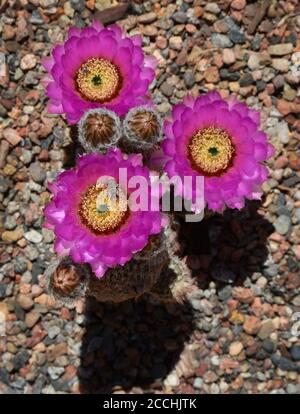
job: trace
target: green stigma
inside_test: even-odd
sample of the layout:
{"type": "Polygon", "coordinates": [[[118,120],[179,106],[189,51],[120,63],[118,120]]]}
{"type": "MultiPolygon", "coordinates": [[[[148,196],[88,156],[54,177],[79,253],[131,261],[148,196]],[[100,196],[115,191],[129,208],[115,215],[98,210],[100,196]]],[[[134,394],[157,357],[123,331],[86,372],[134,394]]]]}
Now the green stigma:
{"type": "Polygon", "coordinates": [[[99,75],[95,75],[92,79],[92,83],[96,86],[97,86],[101,85],[102,81],[100,76],[99,75]]]}
{"type": "Polygon", "coordinates": [[[109,211],[109,209],[107,205],[105,204],[101,204],[97,206],[97,212],[100,213],[105,213],[109,211]]]}
{"type": "Polygon", "coordinates": [[[218,155],[219,151],[216,147],[210,147],[208,150],[209,153],[213,156],[214,156],[218,155]]]}

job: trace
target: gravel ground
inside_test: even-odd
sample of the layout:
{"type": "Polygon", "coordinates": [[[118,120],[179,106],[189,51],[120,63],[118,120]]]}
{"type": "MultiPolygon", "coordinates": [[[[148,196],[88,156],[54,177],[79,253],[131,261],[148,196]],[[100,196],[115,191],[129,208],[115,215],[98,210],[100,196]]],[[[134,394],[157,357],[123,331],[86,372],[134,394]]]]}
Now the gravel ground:
{"type": "Polygon", "coordinates": [[[300,393],[300,300],[300,146],[300,92],[300,10],[297,0],[262,2],[271,4],[259,23],[258,2],[242,0],[208,2],[200,0],[133,1],[128,13],[122,16],[123,5],[111,0],[72,0],[67,2],[54,0],[3,0],[0,7],[0,170],[0,236],[0,312],[6,319],[6,336],[0,337],[0,393],[145,393],[300,393]],[[63,40],[68,28],[73,25],[87,26],[97,11],[99,17],[107,19],[106,7],[116,6],[118,22],[129,33],[143,33],[145,52],[155,55],[160,62],[152,89],[154,99],[163,117],[188,91],[196,93],[218,88],[224,97],[232,92],[252,107],[260,110],[264,127],[277,151],[276,155],[269,163],[270,174],[262,202],[249,203],[242,212],[228,211],[222,216],[216,215],[193,227],[182,225],[181,238],[185,243],[183,259],[192,270],[197,286],[185,306],[156,304],[146,298],[137,303],[127,302],[120,305],[102,305],[90,299],[68,307],[58,306],[44,291],[44,271],[53,257],[53,234],[41,228],[43,207],[49,198],[47,185],[64,165],[64,149],[70,143],[70,131],[62,117],[48,115],[41,79],[45,75],[40,63],[42,57],[48,55],[52,45],[63,40]]]}

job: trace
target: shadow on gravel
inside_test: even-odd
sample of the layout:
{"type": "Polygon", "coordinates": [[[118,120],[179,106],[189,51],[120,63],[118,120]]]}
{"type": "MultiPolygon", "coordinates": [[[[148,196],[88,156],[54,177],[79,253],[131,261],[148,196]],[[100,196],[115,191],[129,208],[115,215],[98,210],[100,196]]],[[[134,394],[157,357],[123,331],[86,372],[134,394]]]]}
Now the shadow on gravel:
{"type": "Polygon", "coordinates": [[[188,264],[197,280],[199,287],[205,288],[210,281],[214,280],[219,287],[229,283],[235,285],[241,284],[247,277],[251,277],[256,272],[262,272],[263,265],[268,256],[268,251],[266,245],[267,239],[270,234],[274,232],[274,226],[258,212],[261,202],[257,201],[250,201],[242,211],[229,210],[225,211],[224,215],[216,214],[197,223],[187,223],[180,219],[180,241],[183,245],[184,255],[189,256],[188,264]]]}
{"type": "Polygon", "coordinates": [[[93,394],[98,393],[108,393],[119,390],[130,390],[138,393],[142,387],[143,392],[147,392],[148,387],[161,389],[163,380],[177,362],[186,342],[189,338],[193,329],[192,315],[188,306],[152,304],[145,298],[137,302],[130,301],[119,304],[102,304],[91,298],[87,298],[85,330],[82,347],[81,362],[78,372],[81,393],[93,394]]]}

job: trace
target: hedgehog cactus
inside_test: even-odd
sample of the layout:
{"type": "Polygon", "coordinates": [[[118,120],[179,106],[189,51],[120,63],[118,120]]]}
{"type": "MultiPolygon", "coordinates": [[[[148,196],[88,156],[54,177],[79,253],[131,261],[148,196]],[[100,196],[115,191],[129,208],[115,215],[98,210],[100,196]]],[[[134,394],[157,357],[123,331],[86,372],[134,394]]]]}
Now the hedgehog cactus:
{"type": "Polygon", "coordinates": [[[56,233],[55,250],[61,258],[53,263],[46,273],[48,289],[54,297],[67,302],[89,294],[100,301],[119,302],[149,294],[162,301],[184,302],[187,294],[193,290],[193,282],[189,269],[179,258],[174,244],[176,229],[172,228],[172,217],[168,225],[165,216],[160,210],[161,191],[152,196],[151,189],[153,179],[163,173],[171,179],[180,177],[174,184],[175,195],[194,203],[196,190],[192,180],[187,186],[184,177],[204,178],[203,206],[212,211],[222,212],[226,208],[243,208],[246,198],[255,199],[261,196],[261,185],[267,177],[267,170],[263,163],[275,153],[264,133],[259,130],[259,114],[233,98],[225,101],[216,90],[196,99],[189,97],[173,108],[171,117],[163,123],[150,97],[149,87],[155,75],[155,58],[144,56],[140,36],[126,37],[120,28],[115,25],[104,28],[98,21],[89,28],[81,29],[72,28],[65,43],[55,47],[51,58],[45,59],[44,65],[48,73],[45,83],[51,113],[64,114],[71,126],[76,157],[75,168],[62,172],[50,186],[54,197],[45,209],[45,225],[56,233]],[[139,177],[144,180],[147,194],[146,206],[134,209],[130,198],[134,193],[128,182],[139,177]],[[122,169],[126,171],[125,185],[118,174],[122,169]],[[154,200],[159,209],[151,209],[154,200]]]}

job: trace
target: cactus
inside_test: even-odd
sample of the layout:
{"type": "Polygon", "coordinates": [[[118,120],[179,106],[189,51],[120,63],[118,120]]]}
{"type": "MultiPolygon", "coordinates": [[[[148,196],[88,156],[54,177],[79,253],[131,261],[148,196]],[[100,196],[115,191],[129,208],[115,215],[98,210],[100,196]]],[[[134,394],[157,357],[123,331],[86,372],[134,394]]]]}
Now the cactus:
{"type": "Polygon", "coordinates": [[[117,303],[132,299],[138,300],[143,294],[149,294],[156,299],[163,302],[174,302],[183,303],[193,288],[193,282],[188,268],[178,257],[174,252],[179,248],[176,242],[176,233],[169,225],[160,235],[151,237],[149,243],[142,251],[135,254],[133,258],[123,266],[117,266],[108,270],[103,278],[98,279],[93,273],[89,265],[82,265],[74,264],[71,258],[67,257],[54,261],[46,272],[46,283],[49,294],[62,303],[71,303],[86,295],[95,297],[99,302],[110,302],[117,303]]]}

